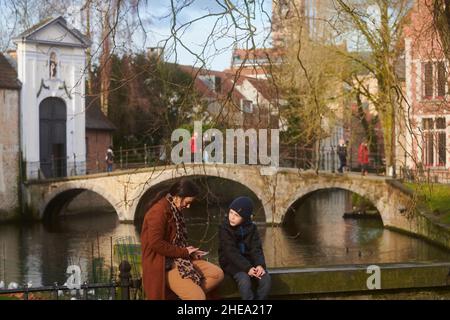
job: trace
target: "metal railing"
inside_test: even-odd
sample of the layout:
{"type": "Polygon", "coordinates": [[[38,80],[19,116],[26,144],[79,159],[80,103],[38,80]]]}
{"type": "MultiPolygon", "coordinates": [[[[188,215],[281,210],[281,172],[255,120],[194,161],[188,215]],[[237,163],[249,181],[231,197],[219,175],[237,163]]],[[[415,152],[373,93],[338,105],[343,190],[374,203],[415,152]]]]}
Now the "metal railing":
{"type": "Polygon", "coordinates": [[[433,183],[446,184],[450,184],[450,171],[447,169],[422,168],[417,169],[413,169],[402,167],[400,171],[400,179],[410,182],[433,183]]]}
{"type": "MultiPolygon", "coordinates": [[[[337,172],[340,165],[339,157],[337,151],[337,146],[330,146],[318,148],[307,148],[295,144],[291,145],[281,144],[279,148],[279,167],[294,168],[302,170],[308,170],[337,172]]],[[[77,161],[75,154],[70,158],[54,158],[49,162],[27,163],[37,169],[28,171],[32,179],[43,180],[60,177],[71,176],[81,176],[109,172],[104,153],[95,155],[89,154],[84,161],[77,161]]],[[[171,150],[169,146],[160,145],[154,146],[145,146],[127,149],[119,148],[114,150],[114,162],[112,166],[112,171],[171,165],[172,163],[170,156],[171,150]]],[[[397,173],[398,177],[409,181],[426,180],[441,183],[450,183],[450,172],[447,168],[443,170],[423,169],[410,169],[400,168],[397,173]]],[[[385,175],[385,162],[381,154],[377,153],[369,153],[369,163],[367,167],[369,173],[380,175],[385,175]]],[[[348,149],[346,171],[355,172],[360,172],[361,168],[356,150],[348,149]]],[[[202,163],[213,163],[211,155],[202,154],[202,163]]],[[[248,148],[246,148],[245,163],[250,165],[248,148]]],[[[236,144],[234,154],[236,155],[237,149],[236,144]]],[[[224,153],[224,162],[226,158],[224,153]]]]}
{"type": "Polygon", "coordinates": [[[8,296],[20,294],[23,300],[29,300],[31,294],[40,293],[48,293],[51,295],[44,297],[47,299],[60,300],[63,292],[72,292],[72,299],[83,300],[95,299],[95,290],[104,289],[110,290],[108,296],[110,300],[114,300],[118,299],[123,300],[132,300],[143,299],[141,279],[131,279],[131,271],[132,267],[128,261],[124,260],[119,264],[119,273],[117,281],[111,279],[111,283],[91,283],[85,282],[78,287],[80,288],[69,287],[66,285],[58,285],[56,282],[53,286],[29,287],[26,283],[21,287],[13,289],[0,289],[0,296],[4,295],[8,296]]]}
{"type": "MultiPolygon", "coordinates": [[[[280,145],[279,150],[279,167],[294,168],[305,170],[311,170],[336,172],[340,164],[337,152],[337,147],[307,148],[297,145],[280,145]]],[[[62,158],[55,158],[50,162],[43,163],[37,162],[28,164],[37,169],[29,171],[34,179],[42,180],[59,177],[88,175],[108,172],[105,155],[99,154],[94,155],[88,155],[85,161],[77,161],[74,155],[72,159],[62,158]]],[[[126,149],[120,148],[114,150],[114,162],[112,166],[112,171],[151,167],[168,165],[172,164],[170,156],[171,151],[169,147],[160,145],[156,146],[145,146],[141,147],[126,149]]],[[[370,153],[369,158],[368,171],[371,173],[380,174],[384,174],[384,162],[379,153],[370,153]]],[[[360,171],[360,167],[357,161],[357,155],[353,155],[350,149],[347,158],[347,171],[360,171]]],[[[202,154],[202,163],[213,163],[211,155],[202,154]]],[[[249,164],[249,153],[247,147],[246,151],[245,164],[249,164]]],[[[235,155],[238,148],[235,146],[235,155]]]]}

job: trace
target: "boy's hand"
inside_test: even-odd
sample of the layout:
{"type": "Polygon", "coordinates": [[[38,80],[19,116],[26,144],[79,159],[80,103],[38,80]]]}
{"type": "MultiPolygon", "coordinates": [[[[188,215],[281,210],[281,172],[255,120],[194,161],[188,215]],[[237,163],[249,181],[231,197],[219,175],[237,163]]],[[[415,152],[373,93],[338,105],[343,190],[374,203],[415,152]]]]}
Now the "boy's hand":
{"type": "Polygon", "coordinates": [[[256,275],[256,268],[252,267],[248,272],[248,275],[251,277],[255,277],[256,275]]]}
{"type": "Polygon", "coordinates": [[[261,278],[266,272],[263,267],[260,265],[253,269],[255,269],[255,277],[259,278],[260,280],[261,278]]]}

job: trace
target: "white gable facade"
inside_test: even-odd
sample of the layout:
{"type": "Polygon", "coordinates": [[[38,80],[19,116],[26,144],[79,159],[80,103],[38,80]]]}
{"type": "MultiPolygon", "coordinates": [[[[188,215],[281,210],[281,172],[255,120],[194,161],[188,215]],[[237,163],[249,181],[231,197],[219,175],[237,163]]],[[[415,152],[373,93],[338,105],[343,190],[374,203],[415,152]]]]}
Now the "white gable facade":
{"type": "Polygon", "coordinates": [[[77,30],[71,29],[63,18],[59,17],[47,21],[14,39],[17,46],[18,78],[22,82],[21,99],[21,140],[22,156],[25,167],[27,179],[60,177],[84,174],[86,170],[85,119],[85,102],[86,50],[90,44],[77,30]]]}

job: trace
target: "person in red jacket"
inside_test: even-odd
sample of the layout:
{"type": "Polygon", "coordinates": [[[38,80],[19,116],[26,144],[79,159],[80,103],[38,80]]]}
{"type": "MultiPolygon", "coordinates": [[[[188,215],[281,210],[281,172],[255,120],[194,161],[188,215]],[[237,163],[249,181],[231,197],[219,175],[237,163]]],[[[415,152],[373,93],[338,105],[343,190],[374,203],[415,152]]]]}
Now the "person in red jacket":
{"type": "Polygon", "coordinates": [[[361,174],[363,175],[367,175],[368,171],[369,156],[369,152],[367,142],[363,141],[360,145],[358,149],[358,160],[361,167],[361,174]]]}
{"type": "Polygon", "coordinates": [[[192,136],[190,141],[191,147],[191,158],[193,163],[197,162],[195,157],[198,152],[199,152],[197,143],[198,133],[196,132],[194,132],[193,136],[192,136]]]}

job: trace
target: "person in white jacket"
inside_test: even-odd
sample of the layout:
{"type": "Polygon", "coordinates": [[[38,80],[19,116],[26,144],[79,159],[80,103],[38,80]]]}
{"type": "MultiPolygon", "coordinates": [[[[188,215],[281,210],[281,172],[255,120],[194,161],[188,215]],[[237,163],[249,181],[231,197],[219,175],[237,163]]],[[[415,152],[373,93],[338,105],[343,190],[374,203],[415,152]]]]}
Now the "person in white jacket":
{"type": "Polygon", "coordinates": [[[111,172],[113,171],[114,155],[112,148],[112,146],[110,146],[107,151],[105,159],[107,164],[107,172],[111,172]]]}

